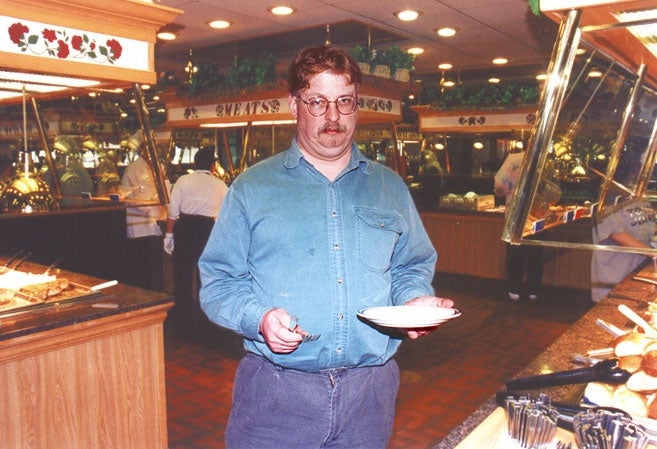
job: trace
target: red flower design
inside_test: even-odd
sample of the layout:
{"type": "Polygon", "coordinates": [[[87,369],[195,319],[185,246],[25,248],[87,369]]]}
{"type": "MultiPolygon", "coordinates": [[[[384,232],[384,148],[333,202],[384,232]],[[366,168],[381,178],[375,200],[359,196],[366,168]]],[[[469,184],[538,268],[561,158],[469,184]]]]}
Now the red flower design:
{"type": "Polygon", "coordinates": [[[90,47],[89,45],[90,50],[93,50],[91,51],[95,50],[96,46],[95,42],[91,42],[90,47]]]}
{"type": "Polygon", "coordinates": [[[71,45],[75,50],[80,51],[83,43],[83,40],[81,36],[77,35],[76,35],[72,37],[71,41],[71,45]]]}
{"type": "Polygon", "coordinates": [[[115,59],[119,59],[121,57],[122,51],[122,47],[120,43],[117,40],[113,39],[108,39],[106,45],[111,49],[113,56],[115,59]]]}
{"type": "Polygon", "coordinates": [[[29,28],[21,23],[13,23],[9,28],[9,34],[11,41],[15,44],[19,44],[21,39],[23,38],[24,34],[29,32],[29,28]]]}
{"type": "Polygon", "coordinates": [[[62,59],[66,59],[69,55],[70,50],[68,45],[65,41],[61,40],[58,41],[59,46],[57,56],[62,59]]]}
{"type": "Polygon", "coordinates": [[[44,29],[42,32],[43,37],[49,42],[53,42],[57,40],[56,34],[55,30],[49,29],[44,29]]]}

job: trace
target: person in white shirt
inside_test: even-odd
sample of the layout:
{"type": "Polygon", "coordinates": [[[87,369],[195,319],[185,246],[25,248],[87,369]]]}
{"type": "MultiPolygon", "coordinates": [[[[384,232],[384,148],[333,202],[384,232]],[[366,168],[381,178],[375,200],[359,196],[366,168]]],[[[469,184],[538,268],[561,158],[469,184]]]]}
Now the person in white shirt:
{"type": "Polygon", "coordinates": [[[170,315],[174,325],[179,332],[189,334],[201,329],[201,322],[204,318],[197,301],[199,285],[197,263],[207,241],[228,189],[225,183],[210,172],[215,162],[214,150],[205,146],[195,154],[194,159],[196,170],[192,173],[181,176],[175,183],[172,190],[168,210],[167,226],[164,242],[164,251],[172,255],[175,305],[170,315]]]}
{"type": "MultiPolygon", "coordinates": [[[[153,290],[163,290],[163,271],[162,232],[158,220],[165,221],[167,216],[166,206],[159,205],[159,197],[154,177],[149,154],[144,145],[143,135],[140,129],[130,139],[128,146],[139,153],[139,157],[127,166],[121,178],[120,189],[122,195],[126,201],[144,202],[144,206],[126,208],[126,234],[127,242],[124,277],[123,282],[132,285],[153,290]]],[[[168,180],[165,180],[165,189],[169,189],[168,180]]]]}

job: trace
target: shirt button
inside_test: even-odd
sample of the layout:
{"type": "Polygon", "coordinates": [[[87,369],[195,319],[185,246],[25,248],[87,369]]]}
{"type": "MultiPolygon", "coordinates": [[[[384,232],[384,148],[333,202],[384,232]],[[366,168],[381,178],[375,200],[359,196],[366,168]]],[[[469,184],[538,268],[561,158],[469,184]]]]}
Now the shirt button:
{"type": "Polygon", "coordinates": [[[336,353],[341,353],[342,350],[341,347],[337,347],[336,349],[336,353]]]}
{"type": "Polygon", "coordinates": [[[342,284],[343,280],[340,278],[338,278],[337,281],[338,284],[342,284]]]}
{"type": "Polygon", "coordinates": [[[341,312],[340,315],[339,313],[337,317],[338,319],[339,320],[343,320],[344,318],[344,316],[341,312]]]}
{"type": "Polygon", "coordinates": [[[334,250],[336,250],[336,251],[340,249],[339,244],[335,244],[334,246],[334,250]]]}
{"type": "Polygon", "coordinates": [[[332,215],[333,218],[336,218],[337,216],[337,214],[334,210],[331,215],[332,215]]]}

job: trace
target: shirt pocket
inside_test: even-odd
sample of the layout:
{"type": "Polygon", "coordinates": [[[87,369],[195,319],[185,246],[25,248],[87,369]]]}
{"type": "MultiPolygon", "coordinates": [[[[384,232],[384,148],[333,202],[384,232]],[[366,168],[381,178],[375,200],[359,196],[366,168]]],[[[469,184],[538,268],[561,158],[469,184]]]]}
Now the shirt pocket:
{"type": "Polygon", "coordinates": [[[402,232],[402,220],[400,216],[391,212],[378,209],[356,207],[355,212],[357,219],[357,224],[356,229],[357,233],[358,257],[361,263],[367,268],[374,271],[381,272],[388,270],[390,267],[393,253],[396,245],[402,232]]]}

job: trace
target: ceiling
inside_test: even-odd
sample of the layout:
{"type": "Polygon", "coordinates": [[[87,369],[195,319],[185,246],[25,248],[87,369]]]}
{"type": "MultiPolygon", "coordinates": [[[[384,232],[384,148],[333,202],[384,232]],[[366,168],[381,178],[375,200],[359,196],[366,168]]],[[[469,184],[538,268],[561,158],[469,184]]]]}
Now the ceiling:
{"type": "Polygon", "coordinates": [[[424,47],[426,51],[415,60],[415,79],[430,79],[440,77],[439,63],[450,62],[454,67],[446,76],[457,78],[498,76],[504,79],[521,73],[536,74],[546,69],[558,26],[549,19],[532,14],[526,0],[284,0],[297,11],[289,16],[275,16],[267,10],[273,5],[273,0],[154,0],[157,4],[183,10],[171,25],[177,35],[176,41],[157,41],[155,55],[156,71],[180,71],[187,61],[189,49],[193,49],[194,62],[204,61],[227,64],[236,56],[243,57],[255,56],[263,50],[272,52],[284,70],[296,51],[306,46],[323,44],[328,38],[332,44],[346,48],[357,44],[368,45],[368,40],[374,48],[396,44],[405,49],[414,46],[424,47]],[[413,22],[401,22],[393,13],[406,8],[421,10],[419,18],[413,22]],[[230,21],[233,26],[223,30],[211,29],[205,22],[220,18],[230,21]],[[454,27],[459,31],[454,38],[440,38],[434,31],[443,26],[454,27]],[[495,67],[490,60],[501,55],[510,61],[506,67],[495,67]]]}

